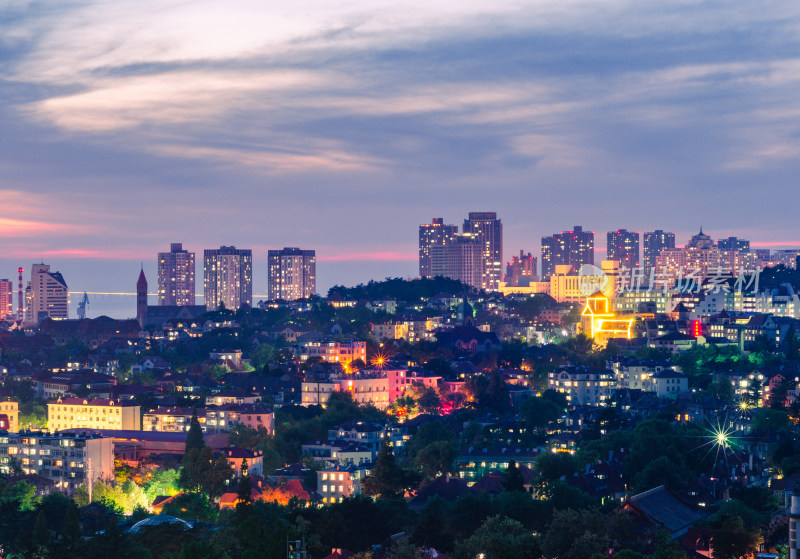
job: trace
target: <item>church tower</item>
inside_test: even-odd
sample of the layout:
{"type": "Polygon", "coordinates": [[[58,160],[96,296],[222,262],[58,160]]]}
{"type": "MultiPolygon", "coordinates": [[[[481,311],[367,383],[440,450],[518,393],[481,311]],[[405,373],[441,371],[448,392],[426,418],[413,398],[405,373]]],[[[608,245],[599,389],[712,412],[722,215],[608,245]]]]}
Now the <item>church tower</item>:
{"type": "Polygon", "coordinates": [[[147,295],[148,285],[142,267],[137,283],[137,319],[143,329],[147,321],[147,314],[148,300],[147,295]]]}

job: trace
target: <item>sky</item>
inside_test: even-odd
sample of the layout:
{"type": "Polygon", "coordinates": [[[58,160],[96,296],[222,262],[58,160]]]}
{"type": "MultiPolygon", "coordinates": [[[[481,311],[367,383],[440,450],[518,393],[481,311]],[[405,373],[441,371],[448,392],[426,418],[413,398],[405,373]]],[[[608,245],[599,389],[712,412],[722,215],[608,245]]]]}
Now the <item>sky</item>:
{"type": "MultiPolygon", "coordinates": [[[[503,222],[505,260],[521,250],[539,255],[541,236],[580,226],[597,232],[596,249],[602,256],[607,230],[676,230],[681,245],[701,227],[714,238],[737,235],[760,247],[800,247],[798,216],[800,147],[800,2],[564,0],[536,1],[408,0],[390,3],[371,0],[182,1],[0,0],[0,277],[16,277],[16,269],[42,260],[62,272],[72,292],[132,292],[142,263],[152,286],[156,284],[156,254],[178,241],[197,253],[225,244],[254,250],[254,293],[266,294],[266,250],[290,245],[317,250],[319,291],[389,277],[411,277],[417,273],[417,227],[435,217],[460,225],[469,211],[495,211],[503,222]]],[[[132,307],[106,314],[134,315],[132,307]]]]}

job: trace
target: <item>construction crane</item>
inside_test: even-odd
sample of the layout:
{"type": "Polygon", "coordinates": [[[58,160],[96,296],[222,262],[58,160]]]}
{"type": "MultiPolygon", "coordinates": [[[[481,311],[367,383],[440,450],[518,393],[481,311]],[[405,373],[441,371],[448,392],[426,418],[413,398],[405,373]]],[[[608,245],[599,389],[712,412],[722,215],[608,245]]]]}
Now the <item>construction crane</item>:
{"type": "Polygon", "coordinates": [[[82,320],[86,318],[86,308],[89,303],[88,295],[85,291],[81,300],[78,305],[77,310],[78,318],[82,320]]]}

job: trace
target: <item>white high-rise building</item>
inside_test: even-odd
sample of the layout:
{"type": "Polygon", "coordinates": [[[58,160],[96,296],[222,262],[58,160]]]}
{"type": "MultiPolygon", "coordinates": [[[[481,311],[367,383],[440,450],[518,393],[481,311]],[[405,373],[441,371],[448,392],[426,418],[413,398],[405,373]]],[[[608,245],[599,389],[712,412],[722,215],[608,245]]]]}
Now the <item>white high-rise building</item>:
{"type": "Polygon", "coordinates": [[[25,324],[37,324],[44,318],[64,319],[68,318],[69,290],[60,272],[50,272],[50,266],[42,263],[32,265],[31,272],[31,279],[28,284],[26,296],[25,324]]]}
{"type": "Polygon", "coordinates": [[[211,311],[218,309],[221,304],[228,310],[238,310],[242,305],[252,306],[252,251],[248,249],[237,249],[233,246],[223,246],[218,249],[204,250],[204,296],[206,308],[211,311]]]}
{"type": "Polygon", "coordinates": [[[170,252],[158,252],[158,306],[190,306],[195,305],[195,253],[182,249],[182,243],[172,243],[170,252]]]}
{"type": "Polygon", "coordinates": [[[268,250],[268,299],[273,300],[283,300],[290,301],[308,298],[316,293],[316,259],[314,250],[302,250],[298,248],[285,248],[281,250],[268,250]]]}

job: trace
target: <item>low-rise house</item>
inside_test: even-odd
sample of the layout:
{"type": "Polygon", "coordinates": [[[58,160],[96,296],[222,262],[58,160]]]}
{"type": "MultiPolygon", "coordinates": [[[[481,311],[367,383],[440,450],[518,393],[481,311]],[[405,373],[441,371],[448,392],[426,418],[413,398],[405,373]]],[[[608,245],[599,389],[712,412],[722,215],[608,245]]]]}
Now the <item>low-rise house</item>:
{"type": "Polygon", "coordinates": [[[237,477],[241,477],[242,473],[242,467],[243,461],[246,461],[248,475],[259,476],[260,478],[263,474],[263,451],[252,451],[244,448],[236,447],[230,447],[222,451],[231,468],[237,477]]]}
{"type": "Polygon", "coordinates": [[[343,468],[324,469],[317,472],[317,492],[321,497],[323,504],[331,504],[341,502],[346,498],[362,492],[361,481],[372,473],[372,465],[362,465],[360,466],[350,466],[343,468]]]}

